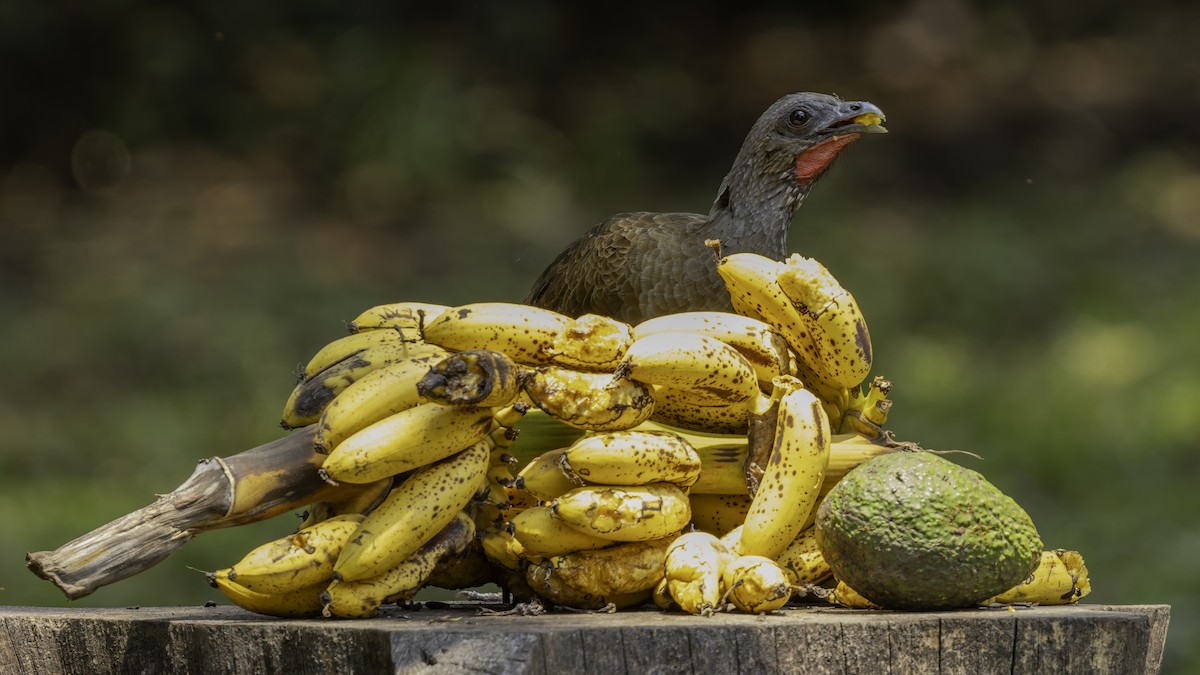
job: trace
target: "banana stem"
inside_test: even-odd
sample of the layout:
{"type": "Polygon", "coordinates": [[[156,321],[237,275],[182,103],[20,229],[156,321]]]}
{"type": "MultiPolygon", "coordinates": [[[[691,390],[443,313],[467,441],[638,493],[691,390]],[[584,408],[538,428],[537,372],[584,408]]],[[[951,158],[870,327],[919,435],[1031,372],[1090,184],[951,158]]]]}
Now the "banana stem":
{"type": "Polygon", "coordinates": [[[27,566],[36,575],[56,585],[70,600],[87,596],[99,588],[144,571],[170,556],[200,532],[259,521],[319,500],[334,490],[318,476],[317,470],[325,456],[314,453],[312,427],[226,458],[217,457],[201,460],[191,476],[170,493],[159,497],[156,501],[96,529],[54,550],[27,553],[27,566]]]}

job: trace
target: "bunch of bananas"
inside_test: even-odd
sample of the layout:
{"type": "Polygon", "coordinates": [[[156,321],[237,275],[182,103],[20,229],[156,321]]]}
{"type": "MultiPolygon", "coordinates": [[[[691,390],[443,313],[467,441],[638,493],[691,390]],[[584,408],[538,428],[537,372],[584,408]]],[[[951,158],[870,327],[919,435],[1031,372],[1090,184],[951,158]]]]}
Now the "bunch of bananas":
{"type": "MultiPolygon", "coordinates": [[[[863,386],[872,365],[871,338],[855,300],[819,262],[797,255],[779,262],[748,253],[720,258],[718,268],[738,313],[698,312],[659,317],[634,326],[591,314],[574,319],[533,306],[483,302],[454,307],[412,302],[370,308],[350,324],[351,334],[325,346],[308,362],[282,413],[284,428],[309,427],[316,450],[324,455],[319,474],[330,484],[296,533],[265,544],[208,578],[234,602],[252,611],[279,616],[367,617],[385,603],[410,599],[422,587],[467,588],[495,581],[520,599],[579,608],[626,607],[650,602],[703,615],[730,609],[758,614],[780,608],[799,590],[834,584],[812,533],[815,508],[825,492],[853,467],[881,454],[912,449],[885,432],[891,383],[879,377],[863,386]]],[[[849,588],[817,595],[853,605],[849,588]]],[[[1035,588],[1019,592],[1019,598],[1051,597],[1035,588]]]]}

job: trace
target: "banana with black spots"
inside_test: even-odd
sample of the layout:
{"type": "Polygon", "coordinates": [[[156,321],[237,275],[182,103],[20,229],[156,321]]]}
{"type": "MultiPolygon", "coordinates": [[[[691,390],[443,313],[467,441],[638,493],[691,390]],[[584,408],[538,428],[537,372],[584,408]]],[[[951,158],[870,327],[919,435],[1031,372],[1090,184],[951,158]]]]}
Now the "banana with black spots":
{"type": "Polygon", "coordinates": [[[459,511],[449,523],[411,554],[378,575],[354,581],[334,580],[321,595],[323,616],[345,618],[364,618],[374,615],[383,603],[410,598],[425,585],[440,563],[467,550],[474,542],[475,528],[472,518],[459,511]]]}
{"type": "Polygon", "coordinates": [[[793,253],[784,263],[784,267],[777,276],[777,284],[802,315],[818,352],[820,365],[817,369],[839,385],[849,388],[856,387],[865,379],[872,366],[873,352],[867,324],[852,294],[844,288],[819,261],[793,253]]]}
{"type": "Polygon", "coordinates": [[[353,434],[338,444],[325,458],[321,470],[328,479],[337,482],[367,483],[422,467],[458,452],[485,439],[492,425],[492,414],[489,408],[443,406],[435,403],[424,403],[385,418],[353,434]]]}
{"type": "Polygon", "coordinates": [[[335,578],[345,581],[356,581],[379,575],[398,564],[417,550],[452,521],[471,501],[483,484],[488,464],[490,443],[482,441],[463,451],[417,470],[392,491],[378,507],[364,518],[357,533],[344,547],[334,567],[335,578]]]}
{"type": "Polygon", "coordinates": [[[349,333],[356,333],[387,328],[398,330],[412,337],[421,337],[425,325],[435,319],[449,307],[443,305],[420,302],[401,302],[378,305],[363,311],[348,324],[349,333]]]}
{"type": "Polygon", "coordinates": [[[830,453],[831,435],[827,416],[817,398],[791,376],[776,378],[772,399],[778,403],[773,425],[768,423],[759,428],[759,434],[771,433],[770,440],[750,438],[751,448],[757,442],[769,448],[762,476],[753,497],[736,551],[740,555],[757,555],[769,558],[777,557],[799,533],[817,501],[830,453]]]}
{"type": "Polygon", "coordinates": [[[332,580],[333,566],[346,542],[354,535],[363,519],[362,515],[348,514],[332,517],[302,529],[291,535],[270,541],[255,548],[224,572],[229,580],[255,592],[269,594],[283,594],[332,580]]]}
{"type": "Polygon", "coordinates": [[[561,469],[568,478],[573,478],[580,483],[619,486],[645,485],[660,482],[667,482],[686,487],[696,482],[701,472],[701,457],[691,445],[679,435],[664,431],[627,431],[588,434],[567,448],[560,458],[561,469]]]}
{"type": "Polygon", "coordinates": [[[795,356],[790,351],[785,339],[768,324],[755,318],[727,312],[707,311],[698,311],[670,314],[653,318],[634,326],[633,333],[635,340],[651,335],[668,332],[690,332],[719,340],[737,350],[755,370],[760,387],[765,391],[770,392],[772,378],[780,375],[793,374],[795,356]]]}

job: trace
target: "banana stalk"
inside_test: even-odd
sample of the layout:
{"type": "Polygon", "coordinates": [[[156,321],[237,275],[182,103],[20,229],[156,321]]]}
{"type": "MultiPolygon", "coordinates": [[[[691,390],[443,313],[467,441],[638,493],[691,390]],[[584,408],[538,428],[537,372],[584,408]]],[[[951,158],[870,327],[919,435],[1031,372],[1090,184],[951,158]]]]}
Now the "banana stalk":
{"type": "Polygon", "coordinates": [[[201,532],[256,522],[326,498],[336,490],[321,479],[317,471],[325,457],[313,451],[313,431],[308,428],[229,457],[214,457],[200,461],[192,476],[174,490],[145,507],[121,517],[53,550],[27,553],[27,565],[34,574],[55,584],[70,600],[85,597],[101,587],[135,575],[161,562],[201,532]]]}

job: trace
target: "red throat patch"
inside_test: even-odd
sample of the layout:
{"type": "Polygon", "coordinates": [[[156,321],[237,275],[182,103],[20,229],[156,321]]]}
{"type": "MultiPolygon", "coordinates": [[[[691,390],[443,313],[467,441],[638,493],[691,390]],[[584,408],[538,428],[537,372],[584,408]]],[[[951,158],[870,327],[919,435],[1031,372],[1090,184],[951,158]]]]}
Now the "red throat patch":
{"type": "Polygon", "coordinates": [[[810,148],[796,157],[795,165],[797,182],[804,185],[816,180],[829,166],[845,147],[860,137],[862,133],[853,133],[838,136],[822,142],[810,148]]]}

